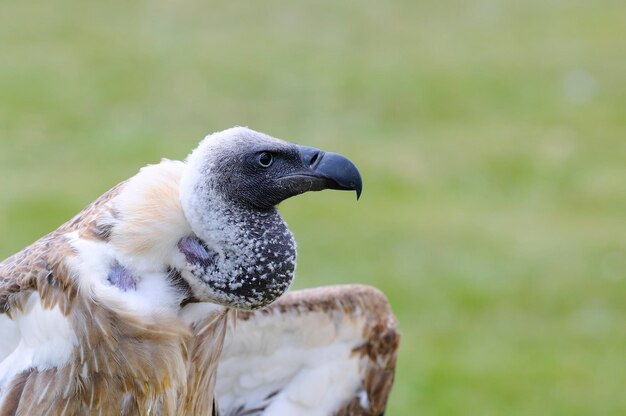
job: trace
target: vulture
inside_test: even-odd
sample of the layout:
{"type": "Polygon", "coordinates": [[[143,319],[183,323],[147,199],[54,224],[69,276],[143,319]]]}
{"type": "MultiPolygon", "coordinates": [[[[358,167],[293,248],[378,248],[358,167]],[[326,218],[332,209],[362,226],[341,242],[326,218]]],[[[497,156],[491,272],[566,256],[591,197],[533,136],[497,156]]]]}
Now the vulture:
{"type": "Polygon", "coordinates": [[[243,127],[236,127],[207,136],[184,161],[165,160],[142,168],[136,175],[112,188],[59,228],[0,263],[0,415],[382,415],[392,385],[399,337],[395,318],[383,294],[370,286],[340,285],[286,293],[294,277],[297,244],[276,208],[281,201],[304,192],[331,189],[361,191],[361,176],[353,163],[341,155],[287,142],[243,127]]]}

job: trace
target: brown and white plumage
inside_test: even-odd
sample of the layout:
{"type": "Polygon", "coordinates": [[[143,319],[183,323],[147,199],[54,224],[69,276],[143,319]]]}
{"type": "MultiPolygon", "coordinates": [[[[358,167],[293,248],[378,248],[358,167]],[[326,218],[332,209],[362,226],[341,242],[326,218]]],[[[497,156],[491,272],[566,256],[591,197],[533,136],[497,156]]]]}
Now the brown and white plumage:
{"type": "MultiPolygon", "coordinates": [[[[0,415],[72,414],[197,414],[196,409],[212,405],[210,373],[205,378],[206,395],[197,395],[209,403],[199,403],[187,397],[187,368],[190,364],[188,349],[195,332],[181,321],[180,301],[186,295],[175,288],[160,300],[168,301],[170,305],[155,304],[151,310],[98,278],[107,275],[96,270],[84,270],[101,256],[94,248],[132,255],[129,250],[148,253],[154,247],[145,244],[133,221],[116,217],[116,199],[133,185],[131,180],[112,189],[63,226],[0,264],[0,310],[4,311],[2,330],[9,329],[15,333],[15,343],[0,358],[0,415]],[[133,249],[127,239],[141,239],[133,249]],[[180,407],[181,398],[192,406],[180,407]],[[116,239],[124,241],[124,246],[115,244],[116,239]]],[[[172,179],[174,162],[165,162],[140,172],[154,175],[154,187],[146,186],[144,203],[153,210],[149,227],[164,226],[162,221],[174,221],[166,209],[160,210],[162,195],[150,202],[150,194],[175,192],[174,181],[168,184],[166,179],[172,179]]],[[[210,338],[218,341],[225,331],[215,323],[218,330],[210,338]]],[[[227,319],[227,310],[213,312],[221,322],[227,319]]],[[[216,363],[212,361],[207,371],[213,371],[216,363]]],[[[219,353],[220,344],[210,352],[219,353]]],[[[208,313],[204,320],[214,320],[208,313]]]]}
{"type": "Polygon", "coordinates": [[[368,286],[344,285],[289,292],[265,310],[238,312],[237,330],[227,333],[218,373],[216,392],[221,411],[226,415],[381,415],[384,411],[393,380],[399,336],[396,330],[397,323],[386,299],[380,291],[368,286]]]}
{"type": "Polygon", "coordinates": [[[193,415],[210,414],[214,409],[214,393],[218,361],[226,337],[243,332],[239,327],[255,320],[251,312],[242,312],[246,318],[233,331],[235,309],[252,310],[271,304],[290,286],[295,264],[295,246],[293,238],[273,206],[284,199],[311,190],[328,188],[360,190],[360,178],[354,165],[341,156],[290,144],[244,128],[235,128],[207,137],[185,162],[167,161],[142,169],[139,174],[113,188],[64,225],[0,264],[0,388],[0,416],[42,414],[117,414],[193,415]]]}

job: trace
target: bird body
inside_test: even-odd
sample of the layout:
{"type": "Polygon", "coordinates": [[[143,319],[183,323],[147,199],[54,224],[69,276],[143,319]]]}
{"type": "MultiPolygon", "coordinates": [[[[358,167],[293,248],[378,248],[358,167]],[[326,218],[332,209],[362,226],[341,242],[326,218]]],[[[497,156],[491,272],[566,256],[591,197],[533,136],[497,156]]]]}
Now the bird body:
{"type": "Polygon", "coordinates": [[[110,190],[61,227],[0,264],[0,415],[136,415],[200,415],[218,411],[214,401],[218,362],[225,340],[238,309],[254,317],[253,311],[271,304],[288,289],[295,271],[295,239],[274,207],[282,200],[309,190],[352,189],[360,193],[360,176],[353,164],[341,156],[291,144],[244,128],[234,128],[208,136],[184,162],[166,160],[142,169],[138,174],[110,190]]]}

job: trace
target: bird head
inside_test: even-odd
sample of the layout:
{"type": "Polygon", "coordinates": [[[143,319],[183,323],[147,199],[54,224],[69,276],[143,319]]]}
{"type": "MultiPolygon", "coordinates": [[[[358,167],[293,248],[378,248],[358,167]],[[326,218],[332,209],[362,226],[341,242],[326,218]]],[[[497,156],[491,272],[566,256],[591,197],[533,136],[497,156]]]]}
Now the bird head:
{"type": "Polygon", "coordinates": [[[360,196],[362,185],[360,174],[355,165],[345,157],[335,153],[329,153],[310,147],[295,145],[243,127],[235,127],[209,136],[203,140],[196,150],[189,156],[187,173],[183,179],[183,189],[191,192],[182,198],[202,204],[200,200],[209,195],[212,199],[204,203],[209,204],[217,198],[241,208],[255,210],[270,210],[287,198],[309,191],[316,191],[327,189],[354,190],[360,196]]]}
{"type": "Polygon", "coordinates": [[[184,213],[195,235],[184,240],[179,246],[186,258],[191,272],[187,278],[196,298],[238,308],[253,309],[267,305],[287,290],[293,278],[295,266],[295,244],[291,234],[275,209],[276,205],[288,198],[310,191],[331,189],[356,191],[357,200],[361,193],[362,183],[358,169],[351,161],[341,155],[291,143],[242,127],[237,127],[207,136],[190,155],[181,181],[180,196],[184,213]]]}

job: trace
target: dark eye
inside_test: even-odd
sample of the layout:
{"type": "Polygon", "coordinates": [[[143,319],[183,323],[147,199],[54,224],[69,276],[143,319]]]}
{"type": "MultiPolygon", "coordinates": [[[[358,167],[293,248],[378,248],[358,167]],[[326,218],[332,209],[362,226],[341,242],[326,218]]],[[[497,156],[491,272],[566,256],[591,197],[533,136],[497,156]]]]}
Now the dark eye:
{"type": "Polygon", "coordinates": [[[266,168],[270,166],[273,162],[273,157],[271,153],[267,152],[262,152],[259,156],[258,158],[258,162],[261,167],[266,168]]]}

